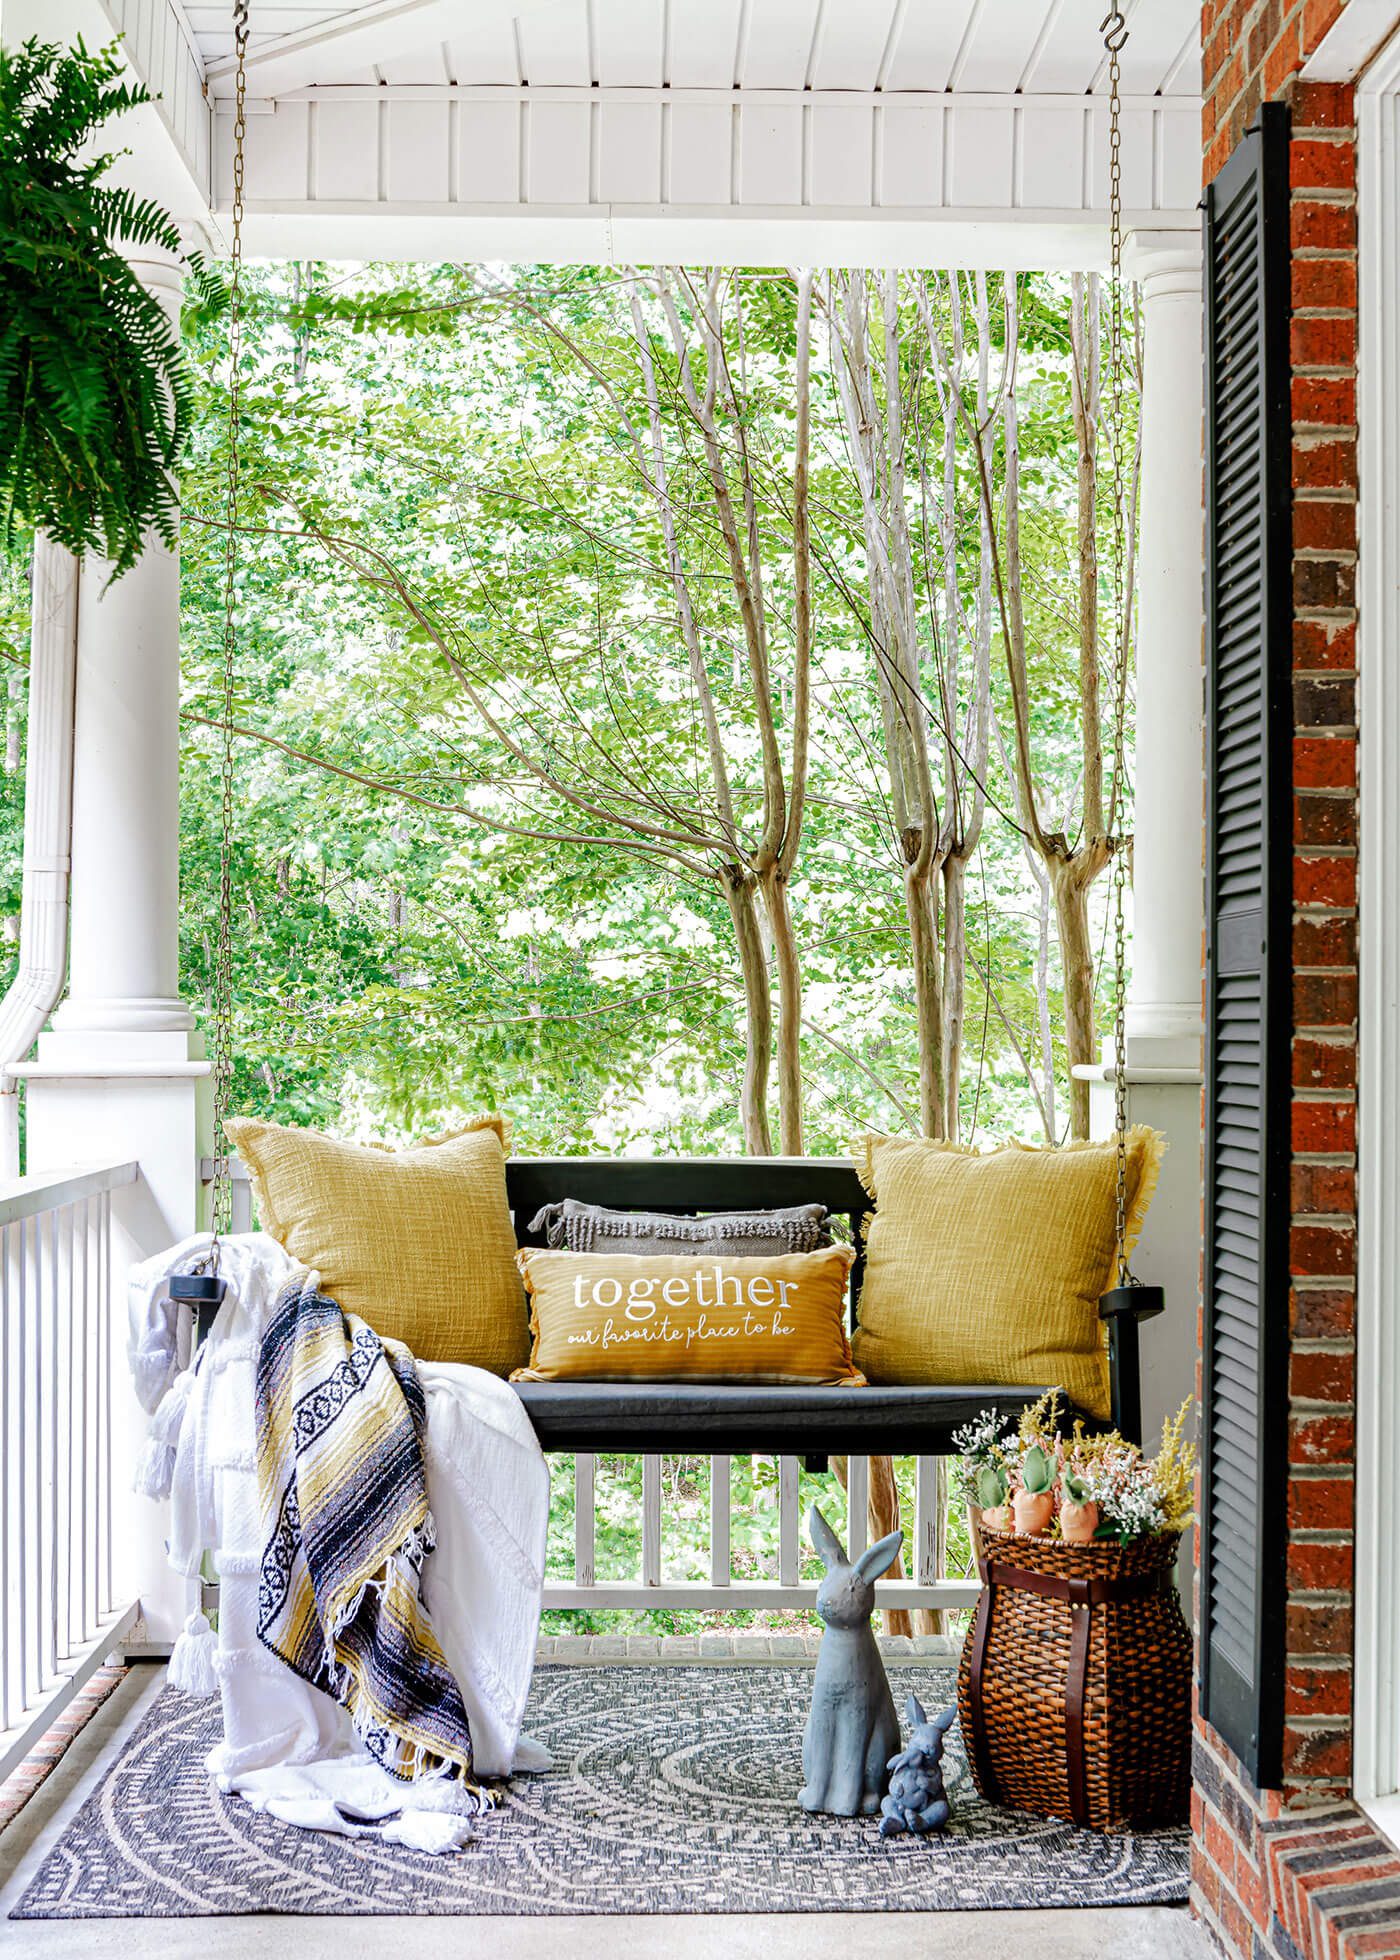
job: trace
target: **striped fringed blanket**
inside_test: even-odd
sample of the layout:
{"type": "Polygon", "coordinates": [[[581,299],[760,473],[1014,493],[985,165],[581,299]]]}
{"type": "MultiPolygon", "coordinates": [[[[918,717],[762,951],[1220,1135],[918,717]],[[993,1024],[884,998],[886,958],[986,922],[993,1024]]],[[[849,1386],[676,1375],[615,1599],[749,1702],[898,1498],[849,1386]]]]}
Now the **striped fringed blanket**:
{"type": "Polygon", "coordinates": [[[420,1568],[434,1541],[422,1449],[426,1405],[413,1357],[401,1343],[385,1340],[302,1277],[285,1288],[262,1336],[256,1379],[257,1467],[265,1540],[259,1583],[258,1638],[294,1671],[344,1705],[358,1735],[383,1768],[404,1781],[435,1775],[455,1776],[487,1807],[496,1797],[475,1783],[468,1716],[420,1595],[420,1568]]]}

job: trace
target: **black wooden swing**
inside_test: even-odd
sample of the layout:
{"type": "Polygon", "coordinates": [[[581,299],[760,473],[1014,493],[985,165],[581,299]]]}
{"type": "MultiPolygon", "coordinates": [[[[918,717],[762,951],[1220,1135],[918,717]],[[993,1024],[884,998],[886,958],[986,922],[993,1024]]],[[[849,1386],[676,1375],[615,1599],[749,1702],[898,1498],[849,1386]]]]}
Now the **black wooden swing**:
{"type": "MultiPolygon", "coordinates": [[[[544,1382],[515,1385],[544,1449],[557,1451],[701,1454],[802,1454],[813,1468],[835,1454],[950,1454],[952,1433],[987,1408],[1012,1418],[1055,1383],[1019,1386],[783,1386],[676,1383],[544,1382]]],[[[526,1225],[543,1206],[568,1197],[616,1208],[687,1214],[818,1202],[846,1223],[858,1256],[851,1277],[851,1301],[857,1303],[863,1262],[858,1231],[871,1202],[851,1162],[842,1159],[654,1158],[507,1159],[507,1191],[520,1245],[544,1244],[526,1225]]],[[[1107,1325],[1112,1426],[1134,1442],[1142,1438],[1138,1322],[1163,1310],[1160,1289],[1127,1285],[1105,1296],[1099,1311],[1107,1325]]],[[[1068,1421],[1083,1413],[1066,1404],[1068,1421]]],[[[1103,1427],[1085,1414],[1086,1426],[1103,1427]]]]}
{"type": "MultiPolygon", "coordinates": [[[[835,1387],[671,1383],[547,1382],[516,1385],[542,1446],[549,1451],[705,1454],[802,1454],[815,1467],[834,1454],[949,1454],[953,1432],[984,1409],[1011,1417],[1057,1384],[835,1387]]],[[[861,1272],[860,1223],[870,1203],[851,1163],[834,1159],[575,1159],[507,1160],[507,1191],[520,1245],[544,1243],[526,1224],[545,1205],[568,1197],[616,1208],[688,1214],[819,1202],[847,1221],[858,1256],[851,1278],[852,1319],[857,1311],[861,1272]]],[[[201,1325],[211,1319],[223,1292],[218,1275],[219,1232],[227,1229],[230,1212],[229,1161],[221,1123],[227,1107],[232,1031],[232,848],[235,590],[239,457],[239,354],[248,0],[234,0],[236,79],[231,258],[229,452],[224,597],[219,933],[215,969],[214,1090],[216,1141],[213,1196],[214,1242],[208,1271],[172,1281],[171,1293],[194,1304],[201,1325]]],[[[1117,1184],[1117,1284],[1100,1301],[1110,1360],[1111,1422],[1129,1441],[1142,1441],[1138,1323],[1164,1310],[1162,1291],[1134,1280],[1126,1257],[1126,1092],[1123,1073],[1125,974],[1123,907],[1124,853],[1114,852],[1117,1184]]],[[[1114,305],[1111,371],[1114,402],[1114,572],[1118,614],[1112,811],[1123,810],[1127,659],[1122,586],[1123,522],[1120,313],[1114,305]]],[[[1118,55],[1127,32],[1116,6],[1103,23],[1111,77],[1112,276],[1117,293],[1121,274],[1121,182],[1118,164],[1118,55]]],[[[1067,1404],[1066,1421],[1082,1414],[1088,1415],[1067,1404]]]]}

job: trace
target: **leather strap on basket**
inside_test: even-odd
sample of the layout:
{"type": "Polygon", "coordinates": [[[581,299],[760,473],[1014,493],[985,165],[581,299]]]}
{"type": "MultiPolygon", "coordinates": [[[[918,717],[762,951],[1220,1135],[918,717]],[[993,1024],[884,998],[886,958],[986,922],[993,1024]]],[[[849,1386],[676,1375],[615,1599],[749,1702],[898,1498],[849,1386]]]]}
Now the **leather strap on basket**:
{"type": "Polygon", "coordinates": [[[1060,1600],[1070,1605],[1071,1637],[1065,1691],[1066,1760],[1070,1816],[1078,1827],[1090,1826],[1085,1735],[1087,1688],[1093,1611],[1096,1606],[1149,1597],[1170,1589],[1169,1571],[1109,1578],[1067,1578],[994,1562],[982,1562],[983,1585],[974,1622],[968,1685],[973,1734],[968,1741],[979,1771],[983,1794],[990,1803],[1000,1801],[987,1738],[983,1679],[993,1613],[993,1598],[997,1587],[1008,1587],[1060,1600]]]}
{"type": "Polygon", "coordinates": [[[965,1740],[977,1772],[982,1794],[989,1803],[1000,1803],[1000,1794],[987,1737],[983,1688],[983,1672],[992,1620],[993,1588],[987,1581],[988,1567],[982,1563],[983,1586],[978,1601],[971,1636],[972,1643],[968,1685],[972,1735],[965,1740]]]}

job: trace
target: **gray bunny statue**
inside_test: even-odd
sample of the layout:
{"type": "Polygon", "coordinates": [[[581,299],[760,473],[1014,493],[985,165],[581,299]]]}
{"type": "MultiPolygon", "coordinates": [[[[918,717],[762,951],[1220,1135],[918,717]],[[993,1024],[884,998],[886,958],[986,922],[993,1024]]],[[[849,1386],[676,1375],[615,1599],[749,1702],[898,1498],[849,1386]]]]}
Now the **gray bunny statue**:
{"type": "Polygon", "coordinates": [[[920,1835],[943,1829],[951,1814],[943,1778],[941,1760],[947,1733],[957,1716],[957,1707],[949,1707],[929,1720],[917,1698],[911,1692],[905,1707],[912,1731],[907,1746],[889,1761],[890,1787],[881,1804],[880,1836],[889,1837],[909,1832],[920,1835]]]}
{"type": "Polygon", "coordinates": [[[901,1546],[901,1533],[893,1532],[872,1545],[853,1563],[816,1505],[808,1512],[811,1539],[826,1568],[815,1605],[825,1624],[813,1682],[812,1703],[803,1741],[804,1784],[797,1797],[804,1810],[844,1816],[876,1815],[888,1780],[888,1762],[900,1744],[899,1724],[880,1652],[871,1628],[875,1580],[889,1568],[901,1546]]]}

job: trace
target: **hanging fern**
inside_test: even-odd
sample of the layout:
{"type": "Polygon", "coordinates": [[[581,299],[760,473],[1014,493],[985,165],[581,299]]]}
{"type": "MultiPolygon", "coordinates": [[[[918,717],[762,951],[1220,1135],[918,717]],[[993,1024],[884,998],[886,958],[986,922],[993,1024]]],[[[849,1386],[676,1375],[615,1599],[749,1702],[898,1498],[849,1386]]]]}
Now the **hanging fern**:
{"type": "Polygon", "coordinates": [[[0,523],[0,539],[7,547],[20,529],[36,525],[74,553],[101,552],[120,574],[135,561],[149,532],[171,545],[177,537],[178,493],[172,476],[190,428],[192,395],[177,336],[161,306],[134,274],[117,245],[180,252],[179,235],[169,216],[154,203],[102,182],[114,157],[79,155],[103,124],[152,98],[122,79],[123,65],[114,47],[94,56],[79,41],[70,51],[31,40],[17,51],[0,50],[0,523]]]}

